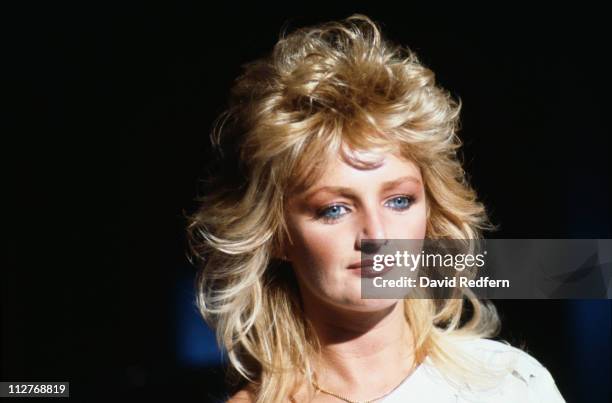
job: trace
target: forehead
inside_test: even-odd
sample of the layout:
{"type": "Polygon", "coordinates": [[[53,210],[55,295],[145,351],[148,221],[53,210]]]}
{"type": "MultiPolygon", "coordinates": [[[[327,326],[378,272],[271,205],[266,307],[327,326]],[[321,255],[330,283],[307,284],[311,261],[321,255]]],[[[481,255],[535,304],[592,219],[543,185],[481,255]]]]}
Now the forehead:
{"type": "Polygon", "coordinates": [[[383,134],[377,135],[371,135],[358,132],[351,132],[357,136],[357,140],[340,136],[332,136],[324,142],[319,138],[311,142],[304,148],[291,155],[299,155],[291,164],[291,169],[285,172],[284,193],[286,198],[290,198],[306,193],[325,182],[325,184],[340,186],[339,181],[351,178],[360,178],[364,181],[378,179],[378,175],[392,175],[392,168],[410,173],[420,179],[420,171],[418,167],[417,159],[413,158],[413,149],[383,134]]]}
{"type": "Polygon", "coordinates": [[[386,181],[406,176],[413,176],[417,179],[421,180],[421,173],[419,167],[413,162],[394,153],[388,152],[377,153],[373,152],[365,153],[354,153],[348,158],[340,156],[325,163],[321,170],[321,175],[315,182],[313,186],[330,185],[345,182],[347,183],[354,182],[366,185],[373,182],[380,181],[386,181]]]}
{"type": "Polygon", "coordinates": [[[295,193],[289,198],[309,199],[317,194],[331,192],[335,189],[342,188],[346,189],[350,188],[359,190],[365,187],[384,188],[401,183],[411,183],[418,186],[422,186],[422,178],[420,170],[416,163],[391,152],[383,152],[377,153],[369,152],[367,153],[353,153],[350,158],[340,155],[322,164],[319,168],[319,174],[311,185],[301,191],[295,193]]]}

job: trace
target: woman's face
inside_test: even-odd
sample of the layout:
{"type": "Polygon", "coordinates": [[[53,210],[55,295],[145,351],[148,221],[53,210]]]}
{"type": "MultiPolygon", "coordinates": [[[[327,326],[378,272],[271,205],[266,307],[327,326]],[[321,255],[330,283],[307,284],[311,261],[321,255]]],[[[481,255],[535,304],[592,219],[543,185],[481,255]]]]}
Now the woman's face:
{"type": "Polygon", "coordinates": [[[426,201],[420,169],[413,163],[390,153],[379,154],[381,163],[373,168],[356,167],[340,158],[328,164],[322,176],[312,187],[301,194],[296,194],[289,198],[286,213],[288,228],[292,242],[285,250],[287,258],[292,264],[304,299],[314,298],[318,304],[331,305],[351,310],[368,311],[383,309],[394,304],[397,300],[361,299],[360,269],[350,266],[361,261],[360,239],[424,239],[426,230],[426,201]]]}

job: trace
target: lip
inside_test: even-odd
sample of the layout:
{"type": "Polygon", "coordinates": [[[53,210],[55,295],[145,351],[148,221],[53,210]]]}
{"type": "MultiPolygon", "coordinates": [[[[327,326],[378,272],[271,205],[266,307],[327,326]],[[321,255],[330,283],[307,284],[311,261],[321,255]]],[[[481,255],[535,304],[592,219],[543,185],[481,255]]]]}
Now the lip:
{"type": "Polygon", "coordinates": [[[361,277],[367,277],[369,278],[381,276],[391,270],[394,267],[389,267],[385,266],[381,271],[377,271],[372,268],[374,263],[372,259],[364,259],[363,262],[361,260],[357,262],[350,264],[347,268],[357,275],[361,277]]]}
{"type": "Polygon", "coordinates": [[[364,259],[363,261],[361,260],[358,261],[353,263],[348,266],[349,269],[358,269],[364,267],[370,267],[370,269],[373,265],[374,264],[373,259],[364,259]]]}

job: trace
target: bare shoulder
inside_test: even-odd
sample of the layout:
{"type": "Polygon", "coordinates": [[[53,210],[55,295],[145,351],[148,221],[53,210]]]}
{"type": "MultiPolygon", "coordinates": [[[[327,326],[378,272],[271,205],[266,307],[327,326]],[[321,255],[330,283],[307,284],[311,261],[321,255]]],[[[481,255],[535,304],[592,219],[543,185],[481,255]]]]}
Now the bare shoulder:
{"type": "Polygon", "coordinates": [[[228,403],[251,403],[256,402],[252,393],[248,388],[244,388],[239,391],[232,396],[227,402],[228,403]]]}

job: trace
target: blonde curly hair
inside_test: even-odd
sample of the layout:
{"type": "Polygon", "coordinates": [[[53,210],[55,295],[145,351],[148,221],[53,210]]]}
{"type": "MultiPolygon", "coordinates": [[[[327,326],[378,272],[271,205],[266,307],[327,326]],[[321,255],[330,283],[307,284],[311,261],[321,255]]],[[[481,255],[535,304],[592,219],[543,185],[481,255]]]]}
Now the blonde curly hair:
{"type": "MultiPolygon", "coordinates": [[[[329,22],[283,34],[269,55],[247,64],[233,85],[228,107],[215,122],[211,137],[220,164],[210,172],[207,192],[199,200],[199,209],[189,217],[188,236],[191,254],[200,266],[197,278],[197,304],[207,323],[215,329],[219,343],[228,353],[231,382],[248,381],[254,388],[257,403],[286,401],[301,383],[312,376],[311,359],[319,347],[316,336],[303,314],[295,277],[282,261],[276,259],[288,234],[284,216],[286,196],[311,186],[327,162],[347,147],[358,150],[377,148],[399,150],[402,156],[415,162],[421,170],[427,197],[427,238],[474,239],[481,237],[481,230],[491,228],[483,206],[467,181],[457,154],[461,142],[457,135],[461,103],[436,84],[434,73],[420,62],[413,51],[383,38],[377,25],[367,17],[358,14],[341,21],[329,22]]],[[[465,376],[465,365],[448,341],[457,337],[488,337],[497,331],[499,322],[494,308],[466,293],[465,298],[439,300],[431,299],[404,300],[406,317],[414,334],[416,361],[420,362],[429,357],[442,368],[460,378],[465,376]],[[470,302],[470,318],[462,317],[466,301],[470,302]]]]}

